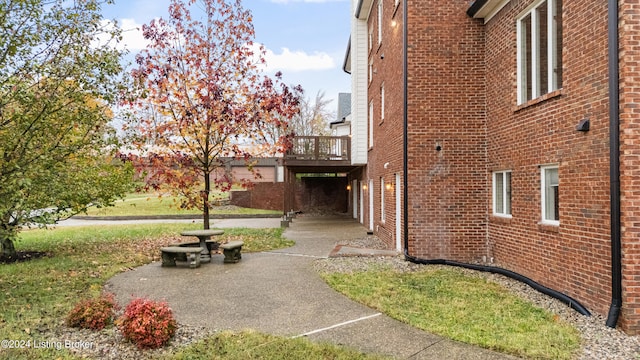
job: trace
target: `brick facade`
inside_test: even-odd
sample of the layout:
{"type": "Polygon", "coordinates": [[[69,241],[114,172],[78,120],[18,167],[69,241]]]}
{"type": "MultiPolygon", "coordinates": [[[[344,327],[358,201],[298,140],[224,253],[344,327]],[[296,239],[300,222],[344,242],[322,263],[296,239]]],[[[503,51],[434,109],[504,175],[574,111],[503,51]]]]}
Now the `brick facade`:
{"type": "MultiPolygon", "coordinates": [[[[402,6],[395,6],[394,1],[384,1],[382,9],[382,39],[378,42],[378,2],[374,0],[368,26],[372,31],[372,43],[368,51],[371,76],[368,83],[369,104],[373,104],[373,145],[368,152],[368,165],[366,169],[366,182],[373,180],[373,189],[365,190],[366,204],[370,193],[374,195],[374,231],[391,247],[395,247],[396,242],[401,235],[396,232],[396,186],[396,174],[402,174],[403,164],[403,98],[402,83],[403,64],[402,31],[402,6]],[[384,88],[384,106],[382,99],[382,88],[384,88]]],[[[369,211],[365,211],[365,223],[369,224],[369,211]]]]}
{"type": "MultiPolygon", "coordinates": [[[[421,259],[443,259],[464,262],[482,262],[522,274],[545,286],[573,297],[592,311],[606,315],[611,299],[611,252],[609,160],[609,101],[607,43],[607,0],[564,0],[562,6],[562,83],[559,89],[521,104],[517,98],[517,20],[535,0],[507,0],[486,22],[468,17],[469,1],[402,0],[396,9],[394,0],[383,0],[383,40],[377,45],[378,8],[376,0],[371,5],[368,21],[372,43],[369,53],[370,74],[368,101],[373,104],[373,145],[369,150],[366,170],[359,180],[366,184],[373,180],[373,230],[391,246],[399,235],[395,227],[397,215],[393,187],[382,194],[386,182],[394,184],[396,174],[403,174],[403,123],[405,100],[407,112],[408,254],[421,259]],[[558,203],[559,225],[542,222],[541,168],[550,164],[557,166],[559,178],[558,203]],[[511,216],[493,216],[492,175],[496,171],[509,171],[511,175],[511,216]],[[403,98],[403,26],[407,27],[407,98],[403,98]],[[590,123],[589,131],[577,131],[576,126],[586,118],[590,123]],[[384,121],[380,112],[382,83],[384,87],[384,121]],[[403,7],[407,8],[407,23],[403,24],[403,7]]],[[[622,221],[623,304],[619,324],[627,333],[640,334],[640,203],[637,199],[640,190],[640,117],[637,63],[640,59],[640,7],[637,2],[620,0],[621,201],[622,221]]],[[[364,191],[363,223],[369,224],[369,191],[364,191]]]]}
{"type": "Polygon", "coordinates": [[[408,14],[407,60],[408,64],[408,134],[409,252],[412,256],[429,259],[446,259],[469,262],[480,260],[485,255],[487,198],[487,187],[485,158],[486,152],[486,135],[484,81],[484,34],[482,25],[466,16],[467,1],[415,1],[407,0],[408,14]]]}
{"type": "Polygon", "coordinates": [[[638,106],[640,102],[640,90],[637,86],[640,82],[640,73],[637,65],[640,60],[640,44],[638,40],[640,36],[640,4],[636,1],[625,0],[620,2],[619,38],[620,44],[620,145],[621,199],[622,251],[622,270],[623,288],[622,297],[623,303],[620,322],[623,328],[633,333],[640,334],[640,221],[640,181],[640,114],[638,106]]]}
{"type": "MultiPolygon", "coordinates": [[[[532,0],[512,0],[486,24],[486,63],[491,64],[487,71],[487,183],[491,183],[491,172],[499,170],[511,170],[512,219],[489,216],[488,238],[490,254],[499,265],[529,277],[548,287],[572,296],[594,311],[606,315],[610,301],[611,275],[609,194],[608,101],[606,0],[563,1],[563,81],[561,89],[518,106],[516,95],[516,18],[531,4],[532,0]],[[559,176],[559,226],[541,225],[541,165],[557,164],[559,176]],[[589,119],[591,127],[588,132],[575,131],[581,119],[589,119]]],[[[486,200],[492,206],[490,194],[486,200]]]]}

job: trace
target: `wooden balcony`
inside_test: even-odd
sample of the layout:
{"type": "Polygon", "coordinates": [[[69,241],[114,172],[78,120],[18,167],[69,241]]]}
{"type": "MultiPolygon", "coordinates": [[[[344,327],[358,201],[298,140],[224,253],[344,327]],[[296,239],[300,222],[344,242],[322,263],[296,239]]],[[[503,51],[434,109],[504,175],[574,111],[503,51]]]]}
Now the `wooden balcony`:
{"type": "Polygon", "coordinates": [[[350,137],[346,136],[298,136],[293,138],[293,146],[285,156],[285,165],[291,167],[303,167],[326,168],[332,171],[344,171],[336,168],[347,167],[351,166],[351,157],[350,159],[351,150],[350,137]]]}

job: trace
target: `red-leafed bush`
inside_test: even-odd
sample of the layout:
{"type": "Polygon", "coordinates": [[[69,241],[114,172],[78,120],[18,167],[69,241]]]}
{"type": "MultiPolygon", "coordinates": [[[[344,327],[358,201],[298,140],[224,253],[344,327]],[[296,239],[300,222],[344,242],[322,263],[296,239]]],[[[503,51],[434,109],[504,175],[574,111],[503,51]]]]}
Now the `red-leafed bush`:
{"type": "Polygon", "coordinates": [[[66,321],[68,326],[97,330],[102,330],[108,325],[112,323],[117,305],[113,294],[104,294],[96,299],[85,299],[78,303],[71,311],[68,315],[66,321]]]}
{"type": "Polygon", "coordinates": [[[166,344],[174,335],[177,325],[172,312],[167,303],[138,298],[131,301],[126,307],[123,315],[118,321],[118,325],[124,337],[135,344],[141,349],[157,348],[166,344]]]}

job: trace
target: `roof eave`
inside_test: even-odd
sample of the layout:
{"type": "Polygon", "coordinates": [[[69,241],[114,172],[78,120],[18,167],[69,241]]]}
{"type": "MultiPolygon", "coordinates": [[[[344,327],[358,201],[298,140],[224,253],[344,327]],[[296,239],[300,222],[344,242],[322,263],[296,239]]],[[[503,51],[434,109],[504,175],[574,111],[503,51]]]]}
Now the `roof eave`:
{"type": "Polygon", "coordinates": [[[468,8],[467,13],[469,17],[480,19],[484,19],[485,24],[502,9],[511,0],[475,0],[473,4],[468,8]]]}

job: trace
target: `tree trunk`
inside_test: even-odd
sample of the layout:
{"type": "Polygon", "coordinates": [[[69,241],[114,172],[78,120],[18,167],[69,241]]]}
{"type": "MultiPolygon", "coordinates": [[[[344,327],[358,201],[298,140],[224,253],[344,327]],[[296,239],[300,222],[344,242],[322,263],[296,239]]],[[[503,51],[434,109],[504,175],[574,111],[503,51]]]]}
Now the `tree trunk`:
{"type": "Polygon", "coordinates": [[[210,174],[205,172],[205,188],[203,196],[203,224],[204,224],[203,228],[206,229],[210,229],[209,208],[209,199],[211,187],[210,180],[210,174]]]}
{"type": "Polygon", "coordinates": [[[2,249],[1,255],[4,257],[15,257],[16,255],[16,251],[13,240],[10,237],[6,236],[2,236],[2,238],[0,243],[1,251],[2,249]]]}

